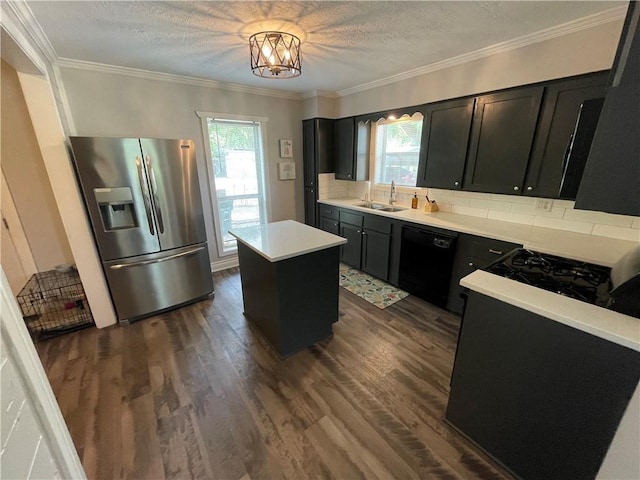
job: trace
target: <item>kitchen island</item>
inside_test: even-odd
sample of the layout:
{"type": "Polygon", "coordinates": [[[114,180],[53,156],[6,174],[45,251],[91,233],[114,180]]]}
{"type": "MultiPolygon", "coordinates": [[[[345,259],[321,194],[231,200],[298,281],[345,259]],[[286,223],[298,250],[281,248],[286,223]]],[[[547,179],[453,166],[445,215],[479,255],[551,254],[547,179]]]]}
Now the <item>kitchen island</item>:
{"type": "Polygon", "coordinates": [[[332,335],[332,324],[338,320],[339,245],[346,243],[346,239],[291,220],[235,229],[229,232],[238,240],[238,251],[245,316],[257,326],[282,358],[289,356],[332,335]]]}
{"type": "Polygon", "coordinates": [[[640,326],[636,318],[486,272],[477,270],[461,280],[461,284],[469,290],[454,363],[446,420],[519,478],[638,478],[640,463],[636,452],[640,435],[637,419],[640,373],[640,326]],[[634,454],[623,455],[625,442],[634,454]]]}

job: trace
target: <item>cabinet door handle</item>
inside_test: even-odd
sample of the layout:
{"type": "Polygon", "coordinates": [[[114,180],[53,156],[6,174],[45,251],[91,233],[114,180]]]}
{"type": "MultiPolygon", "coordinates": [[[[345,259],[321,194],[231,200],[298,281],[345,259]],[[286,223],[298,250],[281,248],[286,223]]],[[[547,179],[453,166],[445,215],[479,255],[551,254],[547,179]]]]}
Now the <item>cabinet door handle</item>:
{"type": "Polygon", "coordinates": [[[366,233],[365,231],[362,231],[362,234],[363,236],[367,234],[366,233]]]}
{"type": "Polygon", "coordinates": [[[454,186],[459,186],[460,184],[460,182],[459,181],[455,181],[454,184],[454,186]]]}
{"type": "Polygon", "coordinates": [[[469,262],[468,265],[468,266],[473,267],[474,265],[474,263],[473,262],[469,262]]]}
{"type": "Polygon", "coordinates": [[[503,255],[503,251],[493,250],[495,249],[489,249],[489,252],[493,254],[499,255],[503,255]]]}
{"type": "Polygon", "coordinates": [[[513,189],[515,191],[519,191],[520,188],[518,186],[514,186],[513,189]]]}
{"type": "Polygon", "coordinates": [[[527,191],[532,191],[533,189],[533,187],[532,186],[528,186],[527,189],[527,191]]]}

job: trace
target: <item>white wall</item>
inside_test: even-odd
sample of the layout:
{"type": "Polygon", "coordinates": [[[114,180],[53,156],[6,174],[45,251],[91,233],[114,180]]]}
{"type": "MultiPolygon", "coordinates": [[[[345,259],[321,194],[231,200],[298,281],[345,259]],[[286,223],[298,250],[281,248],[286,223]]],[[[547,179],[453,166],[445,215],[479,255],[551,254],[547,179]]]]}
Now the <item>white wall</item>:
{"type": "Polygon", "coordinates": [[[339,118],[338,113],[338,97],[334,94],[328,94],[325,92],[321,92],[314,96],[305,98],[303,101],[302,110],[302,119],[308,119],[320,117],[323,118],[339,118]]]}
{"type": "Polygon", "coordinates": [[[70,68],[61,68],[62,78],[76,130],[73,134],[85,136],[153,137],[164,138],[192,138],[195,143],[211,259],[214,263],[217,258],[204,143],[200,121],[195,112],[204,111],[242,115],[268,117],[266,146],[271,210],[270,222],[291,219],[303,220],[304,215],[303,204],[301,122],[301,101],[292,99],[272,97],[203,86],[70,68]],[[279,139],[293,139],[294,157],[298,174],[296,181],[280,181],[276,172],[279,159],[279,139]]]}
{"type": "Polygon", "coordinates": [[[338,104],[338,117],[342,117],[425,103],[495,90],[611,68],[622,28],[622,19],[585,30],[496,54],[463,64],[454,66],[390,84],[340,97],[338,104]]]}
{"type": "Polygon", "coordinates": [[[2,60],[1,67],[2,86],[1,95],[2,108],[1,113],[2,120],[1,141],[2,172],[7,180],[7,184],[16,207],[38,271],[52,270],[56,265],[73,263],[73,257],[66,236],[41,155],[16,71],[11,65],[2,60]]]}
{"type": "MultiPolygon", "coordinates": [[[[611,68],[621,31],[623,21],[620,19],[581,31],[498,53],[469,62],[367,90],[341,96],[338,100],[338,117],[342,117],[431,102],[607,69],[611,68]]],[[[609,237],[640,242],[640,218],[573,209],[574,202],[555,200],[550,212],[535,211],[534,197],[497,195],[468,192],[400,187],[398,191],[400,204],[408,205],[415,190],[423,200],[425,193],[438,202],[442,211],[609,237]]],[[[349,196],[361,197],[362,184],[334,180],[331,175],[320,181],[320,198],[349,196]]],[[[373,187],[373,200],[384,201],[388,199],[388,189],[373,187]]]]}

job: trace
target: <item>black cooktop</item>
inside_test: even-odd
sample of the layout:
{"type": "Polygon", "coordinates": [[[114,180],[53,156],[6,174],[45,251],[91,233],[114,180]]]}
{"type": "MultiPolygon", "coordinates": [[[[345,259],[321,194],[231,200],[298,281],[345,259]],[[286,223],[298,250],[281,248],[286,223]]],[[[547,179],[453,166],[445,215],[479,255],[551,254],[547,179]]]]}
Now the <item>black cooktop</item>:
{"type": "Polygon", "coordinates": [[[610,268],[547,254],[532,251],[525,249],[516,249],[501,258],[486,268],[488,272],[562,295],[600,306],[606,306],[609,300],[610,268]]]}

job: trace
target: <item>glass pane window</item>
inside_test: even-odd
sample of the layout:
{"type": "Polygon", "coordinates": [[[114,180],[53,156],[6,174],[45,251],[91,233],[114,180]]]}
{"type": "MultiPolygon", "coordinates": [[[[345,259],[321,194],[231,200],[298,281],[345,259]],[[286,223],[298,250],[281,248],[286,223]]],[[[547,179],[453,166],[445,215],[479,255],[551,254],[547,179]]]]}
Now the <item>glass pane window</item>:
{"type": "Polygon", "coordinates": [[[412,118],[380,122],[376,126],[375,141],[375,183],[384,184],[390,184],[393,180],[397,185],[406,186],[416,186],[422,127],[422,117],[418,119],[412,118]]]}
{"type": "Polygon", "coordinates": [[[228,232],[233,229],[266,223],[266,216],[264,186],[264,163],[260,122],[227,120],[215,118],[206,118],[210,149],[217,210],[216,232],[220,255],[235,252],[237,248],[235,239],[228,232]]]}

